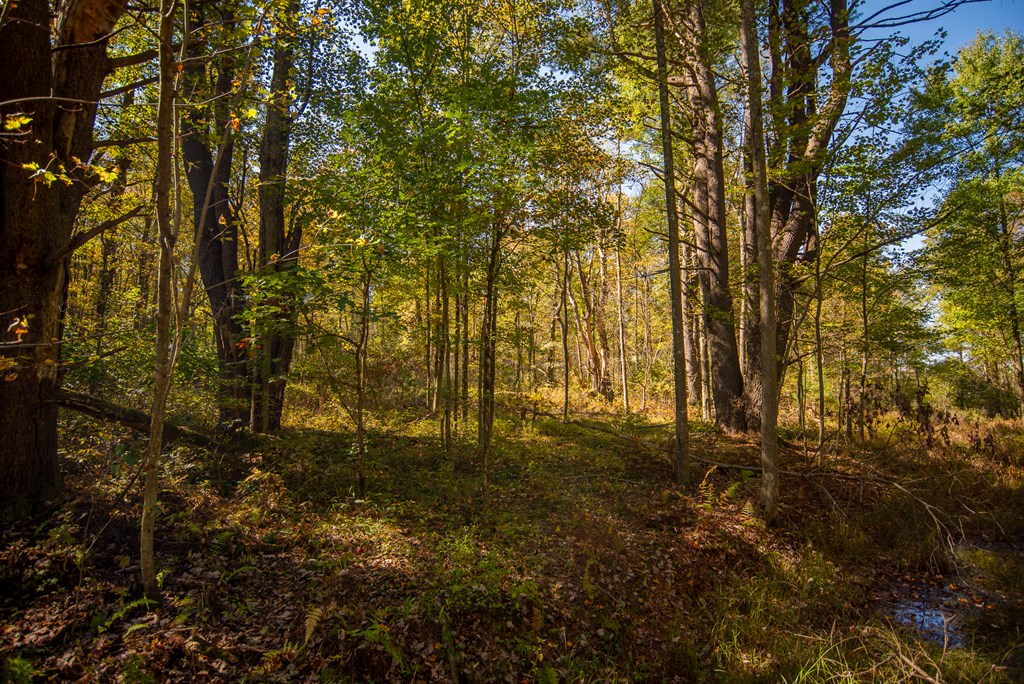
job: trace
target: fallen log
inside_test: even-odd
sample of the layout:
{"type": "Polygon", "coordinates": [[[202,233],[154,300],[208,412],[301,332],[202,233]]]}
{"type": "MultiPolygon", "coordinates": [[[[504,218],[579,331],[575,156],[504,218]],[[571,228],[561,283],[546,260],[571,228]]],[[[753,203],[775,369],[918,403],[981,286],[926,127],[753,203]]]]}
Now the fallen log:
{"type": "MultiPolygon", "coordinates": [[[[147,413],[119,405],[112,402],[82,393],[62,389],[56,401],[62,407],[103,421],[116,423],[146,435],[149,434],[151,418],[147,413]]],[[[210,449],[217,447],[221,441],[213,436],[196,430],[166,422],[164,429],[164,444],[179,441],[210,449]]]]}

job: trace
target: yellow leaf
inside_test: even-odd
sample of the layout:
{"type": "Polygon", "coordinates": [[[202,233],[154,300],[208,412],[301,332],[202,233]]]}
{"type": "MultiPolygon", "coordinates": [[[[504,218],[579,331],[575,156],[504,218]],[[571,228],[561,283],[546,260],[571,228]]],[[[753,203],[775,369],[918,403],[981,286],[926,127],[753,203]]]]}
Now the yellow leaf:
{"type": "Polygon", "coordinates": [[[3,125],[4,130],[10,131],[19,130],[19,129],[32,121],[32,118],[21,114],[5,115],[3,125]]]}

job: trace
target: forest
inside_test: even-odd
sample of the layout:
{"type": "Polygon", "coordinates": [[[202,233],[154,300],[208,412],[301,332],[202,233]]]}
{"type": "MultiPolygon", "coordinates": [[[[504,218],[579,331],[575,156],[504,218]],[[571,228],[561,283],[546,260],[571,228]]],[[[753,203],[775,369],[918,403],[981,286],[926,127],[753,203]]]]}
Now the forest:
{"type": "Polygon", "coordinates": [[[1003,0],[1001,27],[976,27],[962,44],[945,33],[984,0],[2,0],[0,29],[0,683],[47,682],[1016,682],[1024,677],[1024,52],[1019,3],[1003,0]]]}

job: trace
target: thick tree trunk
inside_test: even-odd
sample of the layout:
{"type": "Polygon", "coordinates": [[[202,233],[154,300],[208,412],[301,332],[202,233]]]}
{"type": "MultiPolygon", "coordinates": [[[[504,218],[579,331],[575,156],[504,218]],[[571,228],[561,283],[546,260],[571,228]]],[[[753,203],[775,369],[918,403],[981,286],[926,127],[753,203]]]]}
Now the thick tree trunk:
{"type": "MultiPolygon", "coordinates": [[[[294,223],[288,231],[285,220],[286,185],[292,120],[290,86],[295,59],[296,27],[299,5],[298,0],[289,0],[275,19],[276,29],[273,63],[265,127],[260,148],[260,179],[259,190],[260,214],[260,239],[259,254],[261,267],[271,271],[286,272],[296,269],[301,241],[301,226],[294,223]]],[[[281,425],[286,385],[295,343],[294,329],[297,313],[293,306],[294,293],[284,292],[276,299],[281,312],[271,321],[261,349],[260,384],[263,388],[260,410],[260,430],[278,430],[281,425]]]]}
{"type": "MultiPolygon", "coordinates": [[[[0,332],[3,336],[0,390],[0,434],[4,435],[0,456],[0,519],[21,517],[39,510],[61,488],[57,460],[57,406],[53,403],[58,387],[59,346],[51,342],[58,337],[60,300],[66,262],[46,268],[46,257],[60,249],[70,236],[61,223],[59,188],[31,178],[27,163],[48,167],[54,151],[51,132],[56,118],[53,100],[39,99],[4,106],[0,111],[3,115],[23,113],[33,119],[22,132],[0,139],[0,260],[0,332]]],[[[0,27],[0,62],[19,67],[0,69],[0,92],[5,100],[49,97],[52,81],[51,70],[48,3],[40,0],[24,0],[6,7],[5,21],[0,27]]]]}
{"type": "Polygon", "coordinates": [[[67,245],[83,194],[96,182],[73,161],[90,159],[97,98],[109,66],[106,57],[107,36],[125,9],[123,0],[89,0],[61,5],[57,18],[59,50],[52,50],[50,4],[45,0],[21,0],[5,4],[0,31],[0,92],[6,104],[0,107],[0,116],[23,114],[32,120],[19,130],[7,132],[0,141],[0,331],[0,435],[4,435],[0,459],[0,519],[19,518],[38,510],[61,489],[57,458],[57,395],[60,379],[61,310],[67,283],[67,259],[47,259],[67,245]],[[47,182],[43,171],[70,176],[72,183],[47,182]],[[41,170],[37,176],[27,164],[41,170]]]}
{"type": "Polygon", "coordinates": [[[761,73],[754,5],[754,0],[742,0],[741,30],[743,59],[747,73],[748,113],[748,128],[747,133],[751,175],[752,220],[757,250],[760,330],[760,362],[762,381],[761,413],[760,418],[762,475],[760,501],[766,521],[772,523],[779,512],[779,485],[777,415],[778,394],[775,386],[777,359],[776,349],[773,257],[769,223],[767,177],[762,116],[761,73]]]}
{"type": "MultiPolygon", "coordinates": [[[[850,33],[847,0],[828,0],[827,21],[831,42],[828,54],[829,82],[827,93],[819,90],[821,66],[811,53],[810,23],[812,6],[804,0],[772,0],[769,4],[768,39],[771,70],[769,76],[773,134],[769,138],[774,142],[768,152],[774,178],[769,187],[771,214],[770,224],[778,275],[775,285],[776,305],[776,348],[784,352],[788,347],[794,311],[794,291],[802,281],[795,265],[815,260],[818,250],[816,215],[817,180],[823,168],[833,133],[847,103],[852,67],[850,48],[854,39],[850,33]]],[[[758,413],[760,393],[755,376],[744,379],[749,386],[746,392],[748,414],[758,413]]],[[[776,377],[780,384],[786,361],[780,352],[776,377]]]]}
{"type": "Polygon", "coordinates": [[[743,402],[743,379],[740,368],[734,321],[733,304],[730,291],[725,199],[726,195],[723,160],[723,129],[715,76],[703,38],[706,32],[702,5],[695,1],[689,3],[684,23],[686,58],[691,68],[693,82],[686,87],[689,105],[686,111],[693,131],[694,223],[701,267],[700,282],[705,306],[704,319],[708,338],[711,369],[711,387],[718,424],[729,432],[746,430],[746,415],[743,402]]]}
{"type": "MultiPolygon", "coordinates": [[[[231,133],[229,96],[234,75],[230,59],[219,59],[213,102],[213,139],[218,140],[216,160],[208,144],[211,136],[208,113],[201,106],[184,109],[181,122],[182,135],[181,146],[187,178],[193,199],[194,236],[199,245],[199,269],[211,309],[220,380],[219,397],[220,420],[225,423],[244,419],[248,414],[248,371],[242,341],[245,336],[239,318],[242,308],[242,292],[235,273],[239,270],[238,249],[238,229],[231,207],[229,187],[235,138],[231,133]]],[[[194,67],[185,73],[185,94],[199,100],[210,99],[210,93],[200,89],[198,84],[201,67],[194,67]]],[[[204,56],[202,46],[198,45],[189,55],[198,61],[204,56]]],[[[193,24],[201,27],[204,18],[197,16],[193,24]]]]}

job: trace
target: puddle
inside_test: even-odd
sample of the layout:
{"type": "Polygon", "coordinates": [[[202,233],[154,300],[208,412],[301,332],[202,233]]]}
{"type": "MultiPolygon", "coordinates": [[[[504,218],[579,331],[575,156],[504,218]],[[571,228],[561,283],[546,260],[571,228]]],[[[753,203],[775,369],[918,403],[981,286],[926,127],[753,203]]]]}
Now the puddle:
{"type": "Polygon", "coordinates": [[[936,605],[928,600],[901,600],[892,606],[892,618],[898,624],[918,630],[925,639],[947,647],[960,648],[966,644],[966,637],[957,607],[946,602],[936,605]]]}
{"type": "Polygon", "coordinates": [[[876,596],[881,610],[897,624],[917,630],[924,639],[949,648],[980,647],[994,651],[1011,651],[1016,662],[1024,653],[1024,549],[1013,545],[960,545],[955,554],[961,569],[959,577],[940,576],[906,577],[892,584],[876,596]]]}
{"type": "Polygon", "coordinates": [[[940,576],[921,578],[906,577],[891,586],[877,598],[881,604],[881,608],[896,624],[919,631],[924,639],[946,647],[957,648],[965,646],[967,642],[967,633],[964,614],[971,602],[968,593],[958,584],[940,576]]]}

